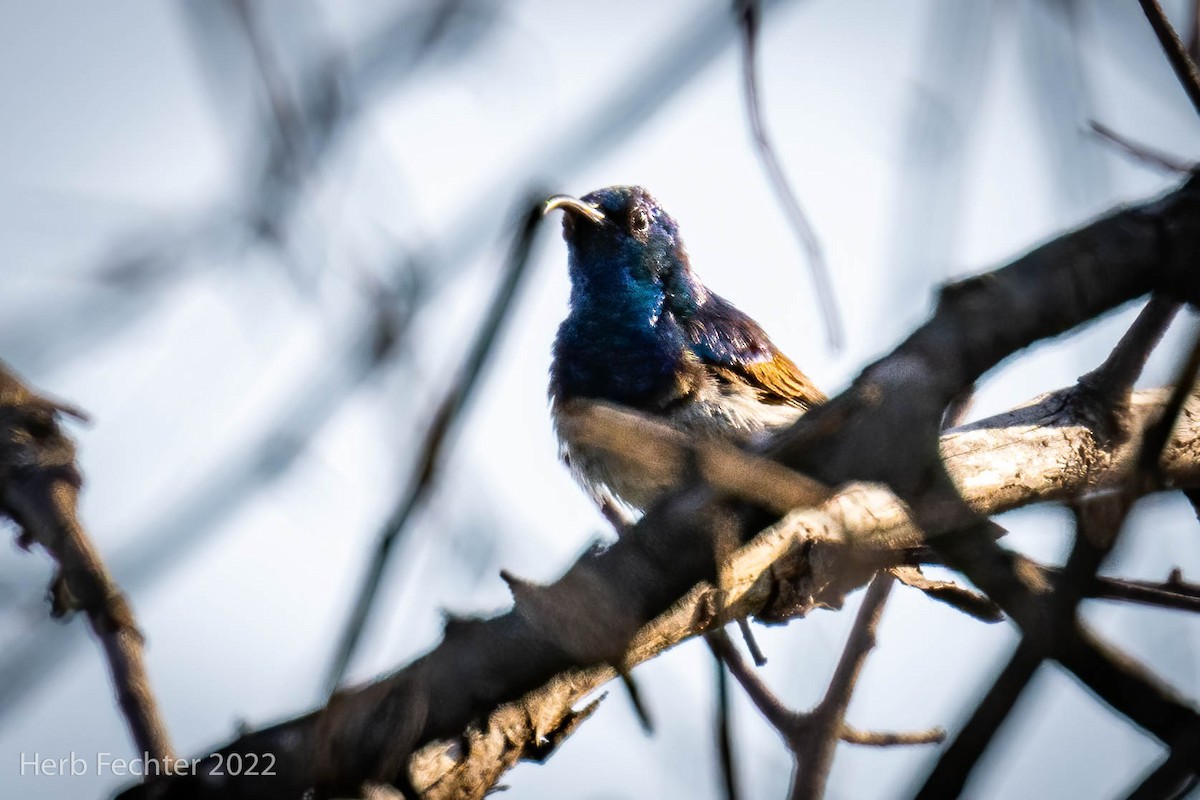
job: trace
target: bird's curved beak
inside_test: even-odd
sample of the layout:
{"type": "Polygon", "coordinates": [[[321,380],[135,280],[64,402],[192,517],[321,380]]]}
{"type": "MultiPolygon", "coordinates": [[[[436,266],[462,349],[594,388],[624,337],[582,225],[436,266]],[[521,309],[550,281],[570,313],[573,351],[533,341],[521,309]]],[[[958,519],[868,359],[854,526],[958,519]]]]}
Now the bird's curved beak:
{"type": "Polygon", "coordinates": [[[544,204],[542,213],[545,215],[554,210],[559,209],[580,214],[595,223],[599,223],[605,220],[605,216],[595,204],[586,203],[572,196],[559,194],[551,197],[544,204]]]}

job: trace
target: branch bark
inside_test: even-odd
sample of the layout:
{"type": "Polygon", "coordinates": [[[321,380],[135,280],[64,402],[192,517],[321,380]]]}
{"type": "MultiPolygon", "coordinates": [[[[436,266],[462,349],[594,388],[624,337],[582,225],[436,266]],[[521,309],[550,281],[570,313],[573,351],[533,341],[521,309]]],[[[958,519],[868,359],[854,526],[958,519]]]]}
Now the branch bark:
{"type": "MultiPolygon", "coordinates": [[[[666,613],[639,631],[619,662],[631,667],[708,628],[716,621],[758,612],[772,620],[840,604],[845,594],[867,581],[874,566],[901,559],[903,549],[922,540],[901,503],[881,485],[849,484],[819,505],[794,511],[740,549],[722,571],[724,577],[694,587],[666,613]]],[[[947,433],[941,441],[948,467],[970,505],[985,514],[1112,487],[1127,478],[1137,457],[1129,443],[1106,449],[1106,438],[1094,432],[1095,418],[1068,388],[1025,406],[947,433]]],[[[416,751],[409,766],[412,784],[426,798],[478,797],[520,759],[541,759],[582,720],[572,709],[617,674],[611,666],[566,667],[517,700],[480,708],[475,723],[465,720],[459,733],[451,729],[416,751]]],[[[294,763],[310,781],[314,774],[309,760],[332,725],[371,727],[403,733],[399,718],[385,719],[389,693],[437,691],[437,687],[407,684],[445,671],[448,685],[471,686],[486,659],[519,659],[521,653],[541,657],[537,649],[523,651],[523,640],[505,640],[505,631],[516,625],[510,614],[495,620],[453,619],[439,648],[406,669],[375,684],[340,695],[327,710],[243,737],[224,748],[224,752],[273,752],[284,763],[294,763]],[[489,626],[502,625],[496,639],[470,639],[489,626]],[[334,722],[324,717],[345,714],[334,722]],[[338,710],[341,697],[350,702],[338,710]]],[[[1200,485],[1200,399],[1193,397],[1163,459],[1166,480],[1179,485],[1200,485]]],[[[655,441],[655,422],[615,408],[599,406],[593,410],[599,431],[612,433],[631,418],[637,423],[626,430],[643,443],[647,458],[658,440],[661,464],[683,463],[684,446],[669,428],[655,441]]],[[[1160,413],[1167,391],[1136,392],[1131,401],[1131,418],[1143,424],[1160,413]]],[[[177,797],[182,790],[162,781],[157,787],[131,790],[126,797],[177,797]]],[[[701,473],[726,491],[738,490],[743,481],[721,483],[721,474],[737,475],[731,464],[705,471],[701,473]]],[[[249,782],[246,796],[286,797],[263,778],[249,782]]],[[[800,481],[806,491],[817,491],[809,482],[800,481]]],[[[180,777],[179,783],[199,783],[180,777]]]]}
{"type": "MultiPolygon", "coordinates": [[[[842,489],[819,506],[780,515],[776,503],[747,509],[731,486],[693,487],[667,498],[610,548],[585,554],[556,584],[516,592],[514,609],[495,618],[450,624],[440,645],[398,673],[335,696],[326,709],[235,739],[222,752],[272,752],[279,759],[276,777],[174,776],[126,793],[126,797],[291,797],[313,788],[315,797],[357,794],[367,780],[409,788],[409,758],[421,747],[462,733],[481,718],[480,736],[510,738],[504,756],[515,761],[561,718],[561,698],[581,696],[614,674],[608,663],[626,669],[721,619],[752,612],[771,619],[834,605],[904,547],[928,541],[1019,621],[1026,624],[1034,607],[1024,583],[1013,589],[1013,565],[979,536],[979,515],[1114,485],[1127,477],[1133,455],[1128,445],[1104,446],[1093,432],[1095,411],[1074,392],[1054,394],[1024,409],[952,433],[939,444],[940,419],[951,399],[1005,357],[1041,338],[1056,335],[1155,288],[1193,303],[1200,295],[1200,181],[1194,179],[1162,199],[1118,211],[1042,246],[1003,269],[945,289],[935,316],[890,355],[867,368],[846,392],[804,416],[763,454],[842,489]],[[744,540],[763,532],[718,566],[714,543],[729,538],[744,540]],[[526,717],[510,731],[490,727],[500,706],[509,717],[526,717]]],[[[1122,712],[1161,735],[1170,724],[1129,705],[1156,696],[1144,677],[1114,662],[1086,632],[1064,645],[1059,660],[1122,712]],[[1129,690],[1127,702],[1113,695],[1113,689],[1129,690]]],[[[1198,411],[1192,399],[1160,462],[1165,486],[1197,485],[1198,411]]],[[[429,776],[420,757],[412,780],[420,789],[429,776]]],[[[1147,399],[1138,395],[1131,412],[1146,411],[1147,399]]],[[[473,749],[453,763],[470,763],[473,749]]]]}

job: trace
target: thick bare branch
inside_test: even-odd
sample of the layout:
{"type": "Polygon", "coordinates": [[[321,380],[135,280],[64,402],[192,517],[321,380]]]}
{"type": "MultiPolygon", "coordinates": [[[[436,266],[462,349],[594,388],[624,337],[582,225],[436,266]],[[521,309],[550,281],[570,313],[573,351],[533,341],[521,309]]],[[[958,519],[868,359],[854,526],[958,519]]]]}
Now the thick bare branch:
{"type": "MultiPolygon", "coordinates": [[[[859,484],[845,486],[818,507],[795,510],[738,551],[728,567],[720,603],[713,602],[711,584],[694,587],[671,611],[638,633],[622,661],[631,667],[688,637],[706,630],[713,606],[723,609],[728,618],[763,611],[765,602],[778,599],[775,574],[804,573],[803,581],[789,586],[798,604],[791,613],[840,604],[843,594],[866,581],[874,565],[900,558],[896,551],[922,542],[903,505],[883,487],[859,484]],[[804,567],[786,568],[789,559],[800,559],[804,567]],[[875,558],[856,568],[859,556],[875,558]]],[[[971,507],[985,514],[1111,487],[1126,479],[1135,457],[1128,442],[1108,451],[1089,427],[1091,419],[1069,401],[1073,390],[1067,389],[1016,410],[946,434],[941,442],[947,465],[971,507]]],[[[488,785],[481,776],[497,776],[521,759],[544,751],[536,745],[561,727],[581,700],[617,675],[611,667],[599,666],[567,671],[521,699],[479,714],[487,720],[477,727],[461,723],[472,745],[465,753],[457,739],[431,743],[416,754],[410,770],[414,784],[429,798],[456,797],[463,786],[488,785]]],[[[660,463],[666,464],[683,455],[676,434],[650,420],[619,409],[601,406],[595,416],[602,431],[617,435],[622,421],[632,421],[624,436],[642,441],[648,455],[661,446],[660,463]]],[[[1200,483],[1200,401],[1195,401],[1162,459],[1168,481],[1200,483]]],[[[448,625],[446,642],[428,657],[440,662],[465,685],[482,678],[468,677],[457,653],[494,650],[493,657],[524,645],[522,639],[467,646],[462,640],[477,629],[500,621],[455,620],[448,625]]],[[[234,751],[268,746],[296,754],[300,769],[311,769],[304,749],[318,745],[316,716],[246,737],[229,746],[234,751]],[[291,735],[297,726],[306,736],[291,735]]],[[[338,725],[368,725],[386,692],[379,684],[349,693],[356,707],[338,725]]],[[[698,459],[703,475],[725,493],[739,497],[746,483],[740,478],[725,481],[721,476],[739,473],[730,466],[703,467],[710,455],[698,459]]],[[[1131,401],[1132,415],[1143,423],[1159,415],[1166,391],[1136,392],[1131,401]]],[[[785,473],[771,472],[771,483],[786,493],[803,491],[805,497],[819,496],[820,486],[802,478],[793,488],[785,473]]],[[[398,690],[402,674],[424,675],[419,662],[386,681],[398,690]]],[[[760,460],[741,453],[735,465],[753,471],[760,460]]],[[[263,784],[262,797],[281,796],[263,784]]],[[[521,651],[532,659],[537,651],[521,651]]]]}
{"type": "Polygon", "coordinates": [[[1180,306],[1178,301],[1156,293],[1143,308],[1134,322],[1102,365],[1078,380],[1079,389],[1096,393],[1102,406],[1118,417],[1123,415],[1126,410],[1130,394],[1148,359],[1174,318],[1180,306]]]}
{"type": "MultiPolygon", "coordinates": [[[[1195,180],[1161,200],[1111,214],[1034,251],[1008,267],[946,290],[934,317],[891,354],[867,369],[845,393],[808,413],[768,451],[791,467],[802,467],[831,486],[857,481],[817,507],[788,514],[728,505],[701,488],[668,497],[607,551],[587,554],[557,583],[532,592],[537,601],[495,618],[449,630],[442,644],[407,668],[374,684],[337,695],[323,711],[242,737],[225,750],[279,753],[279,775],[270,781],[198,776],[161,781],[149,796],[283,797],[314,786],[317,793],[357,793],[365,779],[403,784],[409,756],[420,744],[460,734],[470,722],[567,672],[597,680],[613,674],[584,664],[620,663],[626,668],[709,624],[712,607],[727,613],[789,614],[840,601],[846,591],[864,582],[898,545],[921,544],[906,509],[939,550],[1022,624],[1029,624],[1026,582],[1013,588],[1013,564],[975,527],[977,514],[1077,493],[1126,479],[1131,460],[1128,446],[1108,452],[1061,396],[1006,416],[1038,421],[1060,413],[1067,432],[1034,428],[1015,432],[1017,441],[1040,440],[1039,450],[1066,444],[1074,435],[1095,460],[1073,458],[1040,466],[1035,452],[1022,452],[1018,463],[996,451],[992,462],[955,486],[950,475],[971,453],[939,452],[938,425],[950,399],[1005,357],[1038,339],[1057,334],[1154,288],[1188,299],[1200,298],[1200,281],[1193,268],[1200,255],[1200,188],[1195,180]],[[712,542],[732,532],[742,538],[764,531],[722,566],[721,602],[708,602],[697,582],[717,577],[712,542]],[[901,502],[861,482],[886,483],[901,502]],[[775,587],[790,584],[791,596],[783,599],[775,587]],[[643,628],[671,606],[670,614],[643,628]],[[882,447],[894,457],[876,458],[882,447]]],[[[1054,656],[1115,707],[1160,736],[1193,716],[1132,665],[1119,662],[1085,631],[1063,644],[1054,656]]],[[[1175,460],[1198,445],[1176,435],[1161,461],[1167,481],[1194,482],[1197,461],[1175,460]]],[[[977,424],[948,436],[996,443],[998,433],[977,424]]],[[[718,496],[739,495],[719,485],[718,496]]]]}
{"type": "Polygon", "coordinates": [[[918,800],[961,796],[971,771],[1042,662],[1045,656],[1028,640],[1023,639],[988,691],[981,700],[970,718],[945,751],[917,794],[918,800]]]}

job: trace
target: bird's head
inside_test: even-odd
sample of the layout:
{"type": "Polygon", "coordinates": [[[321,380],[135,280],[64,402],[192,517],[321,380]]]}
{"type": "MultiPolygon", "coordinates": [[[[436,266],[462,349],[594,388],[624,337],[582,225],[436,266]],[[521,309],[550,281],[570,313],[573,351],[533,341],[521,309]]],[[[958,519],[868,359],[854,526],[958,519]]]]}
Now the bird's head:
{"type": "Polygon", "coordinates": [[[562,195],[551,197],[545,204],[545,212],[560,210],[564,211],[563,236],[568,245],[573,307],[583,305],[626,306],[628,310],[652,314],[651,325],[665,309],[678,317],[688,315],[707,299],[706,290],[690,269],[688,258],[676,223],[646,190],[637,186],[614,186],[595,191],[578,198],[562,195]]]}

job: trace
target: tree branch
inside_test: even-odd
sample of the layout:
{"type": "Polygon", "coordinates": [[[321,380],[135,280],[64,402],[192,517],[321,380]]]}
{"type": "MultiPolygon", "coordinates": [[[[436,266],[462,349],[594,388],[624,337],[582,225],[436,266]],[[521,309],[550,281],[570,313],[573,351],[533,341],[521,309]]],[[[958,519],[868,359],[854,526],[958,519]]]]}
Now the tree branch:
{"type": "Polygon", "coordinates": [[[966,724],[943,753],[915,797],[919,800],[961,796],[971,771],[1016,703],[1018,698],[1041,664],[1045,656],[1028,640],[1023,638],[1014,653],[977,706],[966,724]]]}
{"type": "Polygon", "coordinates": [[[1200,75],[1186,48],[1174,30],[1157,0],[1139,0],[1143,10],[1161,45],[1177,77],[1197,112],[1200,113],[1200,75]]]}
{"type": "Polygon", "coordinates": [[[886,747],[902,745],[916,745],[939,744],[945,740],[946,732],[940,728],[935,728],[919,731],[895,732],[863,731],[844,724],[840,736],[842,742],[863,746],[880,747],[886,747]]]}
{"type": "MultiPolygon", "coordinates": [[[[1065,497],[1127,480],[1134,456],[1128,443],[1107,448],[1060,394],[1010,414],[938,437],[942,412],[953,397],[1008,354],[1157,288],[1190,301],[1200,296],[1200,188],[1194,180],[1160,200],[1120,210],[1039,248],[1005,268],[946,289],[934,317],[891,354],[870,367],[841,395],[807,413],[765,453],[842,489],[819,506],[779,515],[776,502],[750,508],[720,500],[739,493],[692,488],[666,499],[606,551],[586,554],[555,585],[534,588],[506,615],[450,626],[441,645],[401,671],[361,688],[338,694],[323,711],[240,737],[222,752],[276,752],[280,773],[273,779],[202,775],[162,779],[149,791],[130,790],[129,797],[286,797],[314,787],[316,796],[357,793],[365,780],[403,784],[409,758],[419,746],[458,735],[498,706],[546,712],[555,706],[527,705],[546,695],[522,696],[565,673],[576,689],[587,690],[613,675],[606,662],[627,668],[711,624],[714,608],[732,617],[750,611],[771,618],[840,602],[846,591],[862,583],[899,548],[929,542],[1022,624],[1030,624],[1027,584],[1012,585],[1014,566],[977,527],[977,516],[1032,502],[1065,497]],[[722,568],[720,603],[698,582],[717,578],[713,542],[731,534],[744,540],[762,530],[722,568]],[[1039,425],[1058,416],[1059,426],[1008,430],[1016,455],[986,449],[1000,441],[1006,422],[1037,420],[1039,425]],[[965,471],[976,457],[989,468],[965,471]],[[959,449],[973,440],[984,454],[959,449]],[[902,503],[882,488],[860,482],[888,484],[902,503]],[[1062,457],[1043,463],[1047,449],[1062,457]]],[[[1158,735],[1194,716],[1083,630],[1054,656],[1115,707],[1158,735]]],[[[1161,461],[1165,480],[1195,485],[1200,438],[1172,437],[1161,461]]],[[[1135,395],[1132,413],[1146,411],[1135,395]]],[[[706,480],[728,463],[701,473],[706,480]]]]}
{"type": "Polygon", "coordinates": [[[74,443],[60,430],[57,417],[64,412],[80,415],[68,407],[32,393],[0,363],[0,516],[10,517],[20,528],[18,542],[24,549],[39,544],[59,566],[51,588],[52,614],[59,618],[79,609],[84,612],[107,660],[120,707],[137,750],[169,769],[174,756],[169,736],[151,689],[143,657],[143,640],[130,607],[104,565],[78,517],[78,493],[82,480],[76,464],[74,443]]]}
{"type": "Polygon", "coordinates": [[[823,795],[838,741],[874,746],[883,746],[936,743],[943,740],[945,733],[939,730],[907,733],[884,733],[860,731],[845,724],[845,713],[867,656],[875,644],[875,633],[887,598],[895,578],[887,572],[879,572],[867,591],[823,699],[810,712],[795,712],[785,706],[741,657],[722,629],[713,630],[706,638],[715,655],[725,664],[769,723],[777,730],[793,754],[795,761],[791,797],[796,798],[818,798],[823,795]]]}
{"type": "Polygon", "coordinates": [[[733,10],[742,30],[742,71],[746,113],[757,154],[774,192],[794,233],[805,250],[815,293],[824,320],[828,345],[835,351],[840,350],[844,339],[843,326],[829,272],[819,240],[793,188],[788,180],[768,134],[760,103],[756,64],[758,37],[762,12],[758,0],[733,0],[733,10]]]}
{"type": "Polygon", "coordinates": [[[1181,159],[1153,149],[1143,144],[1131,140],[1099,122],[1091,121],[1088,129],[1102,140],[1114,146],[1121,152],[1137,161],[1161,171],[1175,175],[1185,175],[1192,171],[1193,165],[1189,164],[1181,159]]]}
{"type": "Polygon", "coordinates": [[[795,800],[819,800],[824,794],[836,747],[844,733],[846,711],[868,655],[876,644],[876,633],[883,609],[895,580],[890,573],[880,572],[868,588],[824,698],[811,713],[808,734],[796,751],[796,764],[790,796],[795,800]]]}

